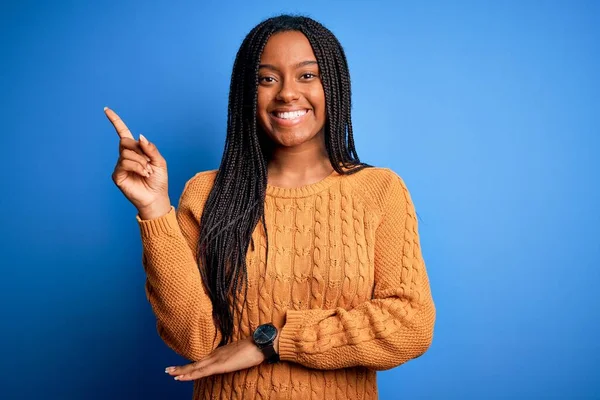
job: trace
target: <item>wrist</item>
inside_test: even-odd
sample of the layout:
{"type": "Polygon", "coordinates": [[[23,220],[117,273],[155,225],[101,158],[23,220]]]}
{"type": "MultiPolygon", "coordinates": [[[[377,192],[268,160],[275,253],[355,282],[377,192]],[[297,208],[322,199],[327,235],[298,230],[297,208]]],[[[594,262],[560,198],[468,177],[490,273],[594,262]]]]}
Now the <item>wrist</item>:
{"type": "Polygon", "coordinates": [[[278,332],[277,335],[274,340],[273,345],[274,349],[277,354],[279,354],[279,341],[280,331],[278,328],[278,332]]]}
{"type": "Polygon", "coordinates": [[[264,323],[266,324],[259,325],[252,334],[252,339],[264,355],[264,359],[270,364],[275,363],[280,361],[278,351],[278,335],[279,337],[278,329],[271,323],[264,323]]]}
{"type": "Polygon", "coordinates": [[[149,220],[158,218],[168,214],[171,209],[170,199],[167,196],[167,198],[159,200],[145,207],[138,208],[138,214],[140,219],[145,220],[149,220]]]}

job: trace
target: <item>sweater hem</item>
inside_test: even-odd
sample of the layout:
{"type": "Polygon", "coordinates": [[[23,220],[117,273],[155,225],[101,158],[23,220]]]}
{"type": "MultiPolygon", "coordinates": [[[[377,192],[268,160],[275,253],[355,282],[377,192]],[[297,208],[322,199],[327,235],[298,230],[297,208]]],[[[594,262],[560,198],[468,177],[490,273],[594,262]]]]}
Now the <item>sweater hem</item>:
{"type": "Polygon", "coordinates": [[[302,311],[288,310],[286,314],[286,322],[280,333],[279,344],[279,355],[281,360],[296,362],[298,357],[295,340],[294,339],[297,335],[302,325],[303,320],[302,315],[302,311]]]}
{"type": "Polygon", "coordinates": [[[136,216],[141,232],[143,238],[148,238],[154,236],[162,234],[167,234],[174,231],[178,225],[176,214],[174,206],[172,206],[169,212],[163,216],[148,220],[142,220],[137,214],[136,216]]]}

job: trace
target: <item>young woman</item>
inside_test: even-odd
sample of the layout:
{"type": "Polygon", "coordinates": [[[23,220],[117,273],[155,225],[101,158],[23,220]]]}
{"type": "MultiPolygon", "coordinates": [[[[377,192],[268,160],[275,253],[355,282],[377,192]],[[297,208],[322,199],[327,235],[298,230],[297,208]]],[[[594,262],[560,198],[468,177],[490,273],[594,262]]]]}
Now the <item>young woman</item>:
{"type": "Polygon", "coordinates": [[[178,381],[194,380],[194,398],[284,399],[377,399],[376,371],[392,368],[423,354],[432,343],[435,309],[419,244],[415,209],[403,180],[390,169],[373,167],[360,162],[354,146],[351,118],[350,79],[344,51],[335,36],[318,22],[306,17],[279,16],[262,22],[251,31],[241,45],[234,64],[230,89],[226,144],[219,169],[198,173],[186,183],[176,211],[167,191],[167,165],[155,145],[141,135],[138,142],[112,109],[104,110],[120,136],[120,155],[112,180],[139,211],[137,218],[141,231],[147,296],[156,316],[159,335],[174,350],[194,363],[165,370],[178,381]]]}

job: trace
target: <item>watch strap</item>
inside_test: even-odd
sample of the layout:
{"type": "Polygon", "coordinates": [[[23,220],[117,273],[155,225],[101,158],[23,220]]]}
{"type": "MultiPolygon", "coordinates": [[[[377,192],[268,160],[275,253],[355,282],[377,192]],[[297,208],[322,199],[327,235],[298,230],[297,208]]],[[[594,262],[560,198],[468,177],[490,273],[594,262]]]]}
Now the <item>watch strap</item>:
{"type": "Polygon", "coordinates": [[[272,343],[268,345],[261,348],[261,350],[265,356],[267,363],[271,364],[279,362],[280,360],[279,354],[275,351],[273,344],[272,343]]]}

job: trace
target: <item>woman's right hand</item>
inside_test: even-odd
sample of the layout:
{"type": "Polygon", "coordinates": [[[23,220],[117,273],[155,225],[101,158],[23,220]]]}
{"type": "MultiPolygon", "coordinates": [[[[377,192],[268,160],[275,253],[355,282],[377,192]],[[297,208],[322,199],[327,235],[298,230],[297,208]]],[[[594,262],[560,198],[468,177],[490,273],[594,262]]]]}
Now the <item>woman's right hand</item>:
{"type": "Polygon", "coordinates": [[[125,196],[137,209],[141,219],[153,219],[167,214],[171,207],[168,191],[168,178],[166,161],[160,154],[155,145],[140,135],[140,140],[136,141],[128,128],[115,112],[106,107],[104,111],[120,137],[119,150],[120,155],[112,176],[113,181],[125,196]]]}

